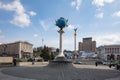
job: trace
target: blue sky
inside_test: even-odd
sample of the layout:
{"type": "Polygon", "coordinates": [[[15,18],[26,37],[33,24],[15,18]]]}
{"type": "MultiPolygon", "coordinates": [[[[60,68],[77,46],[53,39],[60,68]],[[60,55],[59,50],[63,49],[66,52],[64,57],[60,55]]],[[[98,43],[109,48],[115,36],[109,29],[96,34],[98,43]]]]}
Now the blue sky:
{"type": "Polygon", "coordinates": [[[63,36],[63,45],[64,49],[73,50],[74,48],[74,28],[78,28],[77,33],[77,42],[82,41],[82,38],[88,37],[92,37],[97,43],[97,46],[111,44],[120,44],[120,17],[120,8],[119,3],[120,5],[120,0],[0,0],[0,43],[7,43],[21,40],[23,41],[27,41],[31,42],[34,46],[34,47],[41,46],[42,44],[42,39],[44,39],[43,44],[54,47],[59,47],[59,35],[57,31],[59,29],[55,24],[55,20],[59,19],[61,17],[68,19],[68,22],[69,26],[64,29],[65,32],[63,36]]]}

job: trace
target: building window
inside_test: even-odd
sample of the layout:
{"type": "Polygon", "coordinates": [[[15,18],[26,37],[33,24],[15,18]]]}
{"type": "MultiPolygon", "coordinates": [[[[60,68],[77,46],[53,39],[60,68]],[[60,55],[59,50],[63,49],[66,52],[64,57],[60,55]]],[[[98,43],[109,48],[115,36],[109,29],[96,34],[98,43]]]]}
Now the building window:
{"type": "Polygon", "coordinates": [[[117,55],[117,60],[120,60],[120,55],[117,55]]]}
{"type": "Polygon", "coordinates": [[[115,54],[116,52],[116,47],[115,49],[115,54]]]}
{"type": "Polygon", "coordinates": [[[110,60],[110,55],[107,55],[107,60],[110,60]]]}
{"type": "Polygon", "coordinates": [[[119,53],[119,48],[117,48],[117,53],[119,53]]]}
{"type": "Polygon", "coordinates": [[[114,52],[114,48],[112,48],[112,54],[114,52]]]}

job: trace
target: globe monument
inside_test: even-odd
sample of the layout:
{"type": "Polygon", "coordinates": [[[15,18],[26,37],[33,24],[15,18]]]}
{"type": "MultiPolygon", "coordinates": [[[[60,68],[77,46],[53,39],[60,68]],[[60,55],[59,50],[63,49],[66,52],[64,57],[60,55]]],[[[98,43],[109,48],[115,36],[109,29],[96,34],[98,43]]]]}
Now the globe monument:
{"type": "Polygon", "coordinates": [[[62,63],[63,62],[67,63],[71,61],[68,61],[63,52],[62,47],[62,37],[64,32],[63,28],[64,29],[67,25],[68,20],[62,17],[60,17],[56,22],[56,27],[57,25],[60,29],[58,32],[60,35],[59,48],[59,53],[55,58],[53,61],[54,62],[58,62],[62,63]]]}

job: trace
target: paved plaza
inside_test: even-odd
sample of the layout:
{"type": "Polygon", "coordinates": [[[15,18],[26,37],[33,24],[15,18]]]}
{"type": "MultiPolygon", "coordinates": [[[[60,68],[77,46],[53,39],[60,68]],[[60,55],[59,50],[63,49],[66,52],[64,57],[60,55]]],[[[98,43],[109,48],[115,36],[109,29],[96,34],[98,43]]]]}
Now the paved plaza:
{"type": "Polygon", "coordinates": [[[10,67],[0,68],[0,80],[120,80],[120,71],[118,71],[113,68],[109,68],[108,66],[100,65],[96,67],[95,65],[81,65],[75,64],[77,65],[69,64],[64,64],[60,63],[62,64],[56,64],[54,65],[52,64],[44,66],[38,65],[33,65],[18,67],[10,67]]]}

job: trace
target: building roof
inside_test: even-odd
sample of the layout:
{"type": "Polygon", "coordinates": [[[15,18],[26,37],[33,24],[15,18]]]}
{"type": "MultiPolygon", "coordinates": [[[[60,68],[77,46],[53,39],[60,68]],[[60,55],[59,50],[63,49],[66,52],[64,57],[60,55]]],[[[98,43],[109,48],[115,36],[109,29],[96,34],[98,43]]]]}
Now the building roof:
{"type": "Polygon", "coordinates": [[[112,46],[116,47],[120,47],[120,44],[115,44],[111,45],[104,45],[104,47],[114,47],[112,46]]]}
{"type": "Polygon", "coordinates": [[[0,44],[1,45],[7,44],[6,45],[19,43],[23,43],[31,45],[34,45],[26,41],[16,41],[11,43],[6,43],[0,44]]]}

